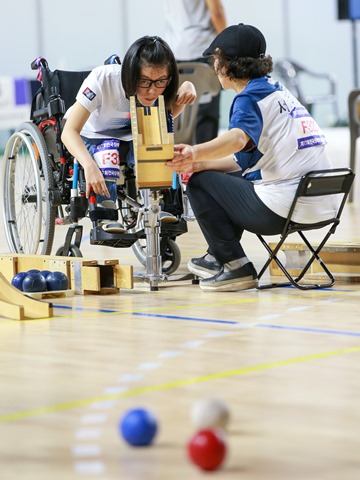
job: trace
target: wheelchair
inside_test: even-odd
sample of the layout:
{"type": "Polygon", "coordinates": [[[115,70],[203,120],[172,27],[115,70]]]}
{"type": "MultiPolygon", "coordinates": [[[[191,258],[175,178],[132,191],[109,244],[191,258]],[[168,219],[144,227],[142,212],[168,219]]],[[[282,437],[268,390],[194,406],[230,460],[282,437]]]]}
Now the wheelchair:
{"type": "MultiPolygon", "coordinates": [[[[69,225],[64,244],[56,249],[55,255],[81,257],[82,226],[79,221],[88,216],[94,224],[90,232],[90,244],[122,248],[132,247],[134,254],[141,264],[147,268],[147,277],[150,281],[152,289],[157,289],[157,281],[175,272],[181,263],[181,252],[176,240],[179,235],[187,232],[187,221],[195,218],[184,214],[184,187],[178,175],[176,185],[169,189],[137,189],[135,170],[128,166],[125,159],[126,142],[121,142],[120,153],[121,178],[117,185],[118,201],[118,213],[126,231],[120,234],[107,232],[96,226],[91,210],[91,204],[85,196],[85,180],[82,168],[60,141],[65,112],[75,101],[76,95],[83,81],[91,71],[78,72],[50,70],[46,59],[39,57],[32,62],[31,68],[36,71],[40,86],[32,101],[30,120],[20,124],[7,143],[1,168],[0,186],[5,234],[10,251],[18,253],[50,255],[53,249],[55,229],[57,225],[69,225]],[[161,209],[176,216],[176,223],[161,223],[161,209]]],[[[104,63],[120,63],[118,55],[112,55],[104,63]]]]}

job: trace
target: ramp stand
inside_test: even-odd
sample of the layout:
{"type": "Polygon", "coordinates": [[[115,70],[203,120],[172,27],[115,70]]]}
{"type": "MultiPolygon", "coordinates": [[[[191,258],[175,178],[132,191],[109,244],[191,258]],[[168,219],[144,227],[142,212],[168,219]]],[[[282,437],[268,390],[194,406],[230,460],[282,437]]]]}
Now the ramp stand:
{"type": "Polygon", "coordinates": [[[161,188],[172,188],[172,170],[166,166],[166,162],[173,158],[174,148],[174,133],[168,132],[163,95],[158,98],[159,107],[152,107],[137,106],[135,97],[130,97],[130,109],[135,161],[136,180],[138,189],[143,189],[144,205],[143,215],[146,238],[146,273],[144,277],[150,283],[150,291],[158,290],[158,284],[166,278],[162,271],[162,261],[160,249],[160,210],[161,188]]]}
{"type": "Polygon", "coordinates": [[[150,284],[150,291],[158,290],[158,286],[159,282],[165,280],[166,276],[162,272],[162,260],[160,250],[160,206],[159,204],[160,198],[157,191],[151,191],[147,189],[144,192],[145,209],[144,216],[144,225],[145,229],[147,250],[146,263],[146,277],[150,284]]]}

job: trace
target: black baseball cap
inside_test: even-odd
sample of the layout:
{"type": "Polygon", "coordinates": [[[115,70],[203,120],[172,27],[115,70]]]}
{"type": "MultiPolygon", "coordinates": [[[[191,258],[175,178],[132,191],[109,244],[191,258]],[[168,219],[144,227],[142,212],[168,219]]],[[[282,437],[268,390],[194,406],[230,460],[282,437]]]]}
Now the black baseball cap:
{"type": "Polygon", "coordinates": [[[240,23],[240,24],[227,27],[215,38],[208,48],[204,51],[203,56],[213,55],[218,48],[220,48],[225,56],[229,58],[250,57],[255,58],[259,58],[261,54],[265,54],[266,48],[266,42],[264,36],[256,27],[240,23]]]}

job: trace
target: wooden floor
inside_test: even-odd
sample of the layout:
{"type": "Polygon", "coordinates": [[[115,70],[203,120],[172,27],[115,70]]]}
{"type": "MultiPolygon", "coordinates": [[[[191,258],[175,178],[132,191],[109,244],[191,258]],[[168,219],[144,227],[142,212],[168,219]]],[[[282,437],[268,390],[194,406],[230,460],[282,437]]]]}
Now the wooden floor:
{"type": "MultiPolygon", "coordinates": [[[[0,480],[119,480],[196,480],[209,476],[223,480],[358,480],[360,476],[360,283],[337,283],[332,289],[304,292],[290,288],[230,293],[203,292],[189,280],[179,280],[187,271],[186,264],[191,257],[203,255],[205,245],[196,223],[189,223],[189,232],[178,238],[183,260],[177,274],[160,284],[159,292],[151,292],[147,283],[137,282],[133,290],[121,290],[119,295],[95,296],[91,295],[54,299],[54,318],[15,322],[0,316],[0,480]],[[213,473],[203,473],[187,460],[186,445],[194,431],[190,416],[191,409],[198,400],[212,397],[222,399],[230,407],[231,417],[226,439],[228,454],[222,468],[213,473]],[[160,429],[153,445],[147,448],[130,448],[118,434],[118,423],[125,411],[142,406],[155,412],[160,429]]],[[[342,223],[332,241],[360,243],[360,182],[358,178],[355,187],[355,202],[346,206],[342,223]]],[[[83,254],[95,258],[119,258],[121,264],[133,265],[137,273],[144,272],[131,251],[89,246],[85,240],[83,254]]],[[[266,258],[266,252],[254,236],[246,235],[243,245],[258,269],[266,258]]],[[[0,252],[7,253],[7,247],[2,239],[0,252]]],[[[334,133],[334,153],[340,149],[334,133]]],[[[59,240],[66,236],[59,226],[59,240]]]]}

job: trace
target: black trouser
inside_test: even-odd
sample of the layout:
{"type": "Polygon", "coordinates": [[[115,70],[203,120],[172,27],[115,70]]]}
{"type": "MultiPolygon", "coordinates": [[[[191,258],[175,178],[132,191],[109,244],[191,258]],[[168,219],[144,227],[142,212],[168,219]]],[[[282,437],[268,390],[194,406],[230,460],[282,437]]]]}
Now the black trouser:
{"type": "Polygon", "coordinates": [[[204,171],[191,175],[186,190],[197,220],[209,247],[208,251],[219,261],[223,264],[242,257],[246,256],[240,242],[244,230],[257,234],[268,235],[275,235],[282,232],[286,219],[277,215],[266,206],[256,194],[252,182],[248,181],[241,177],[240,173],[226,174],[215,171],[204,171]]]}

